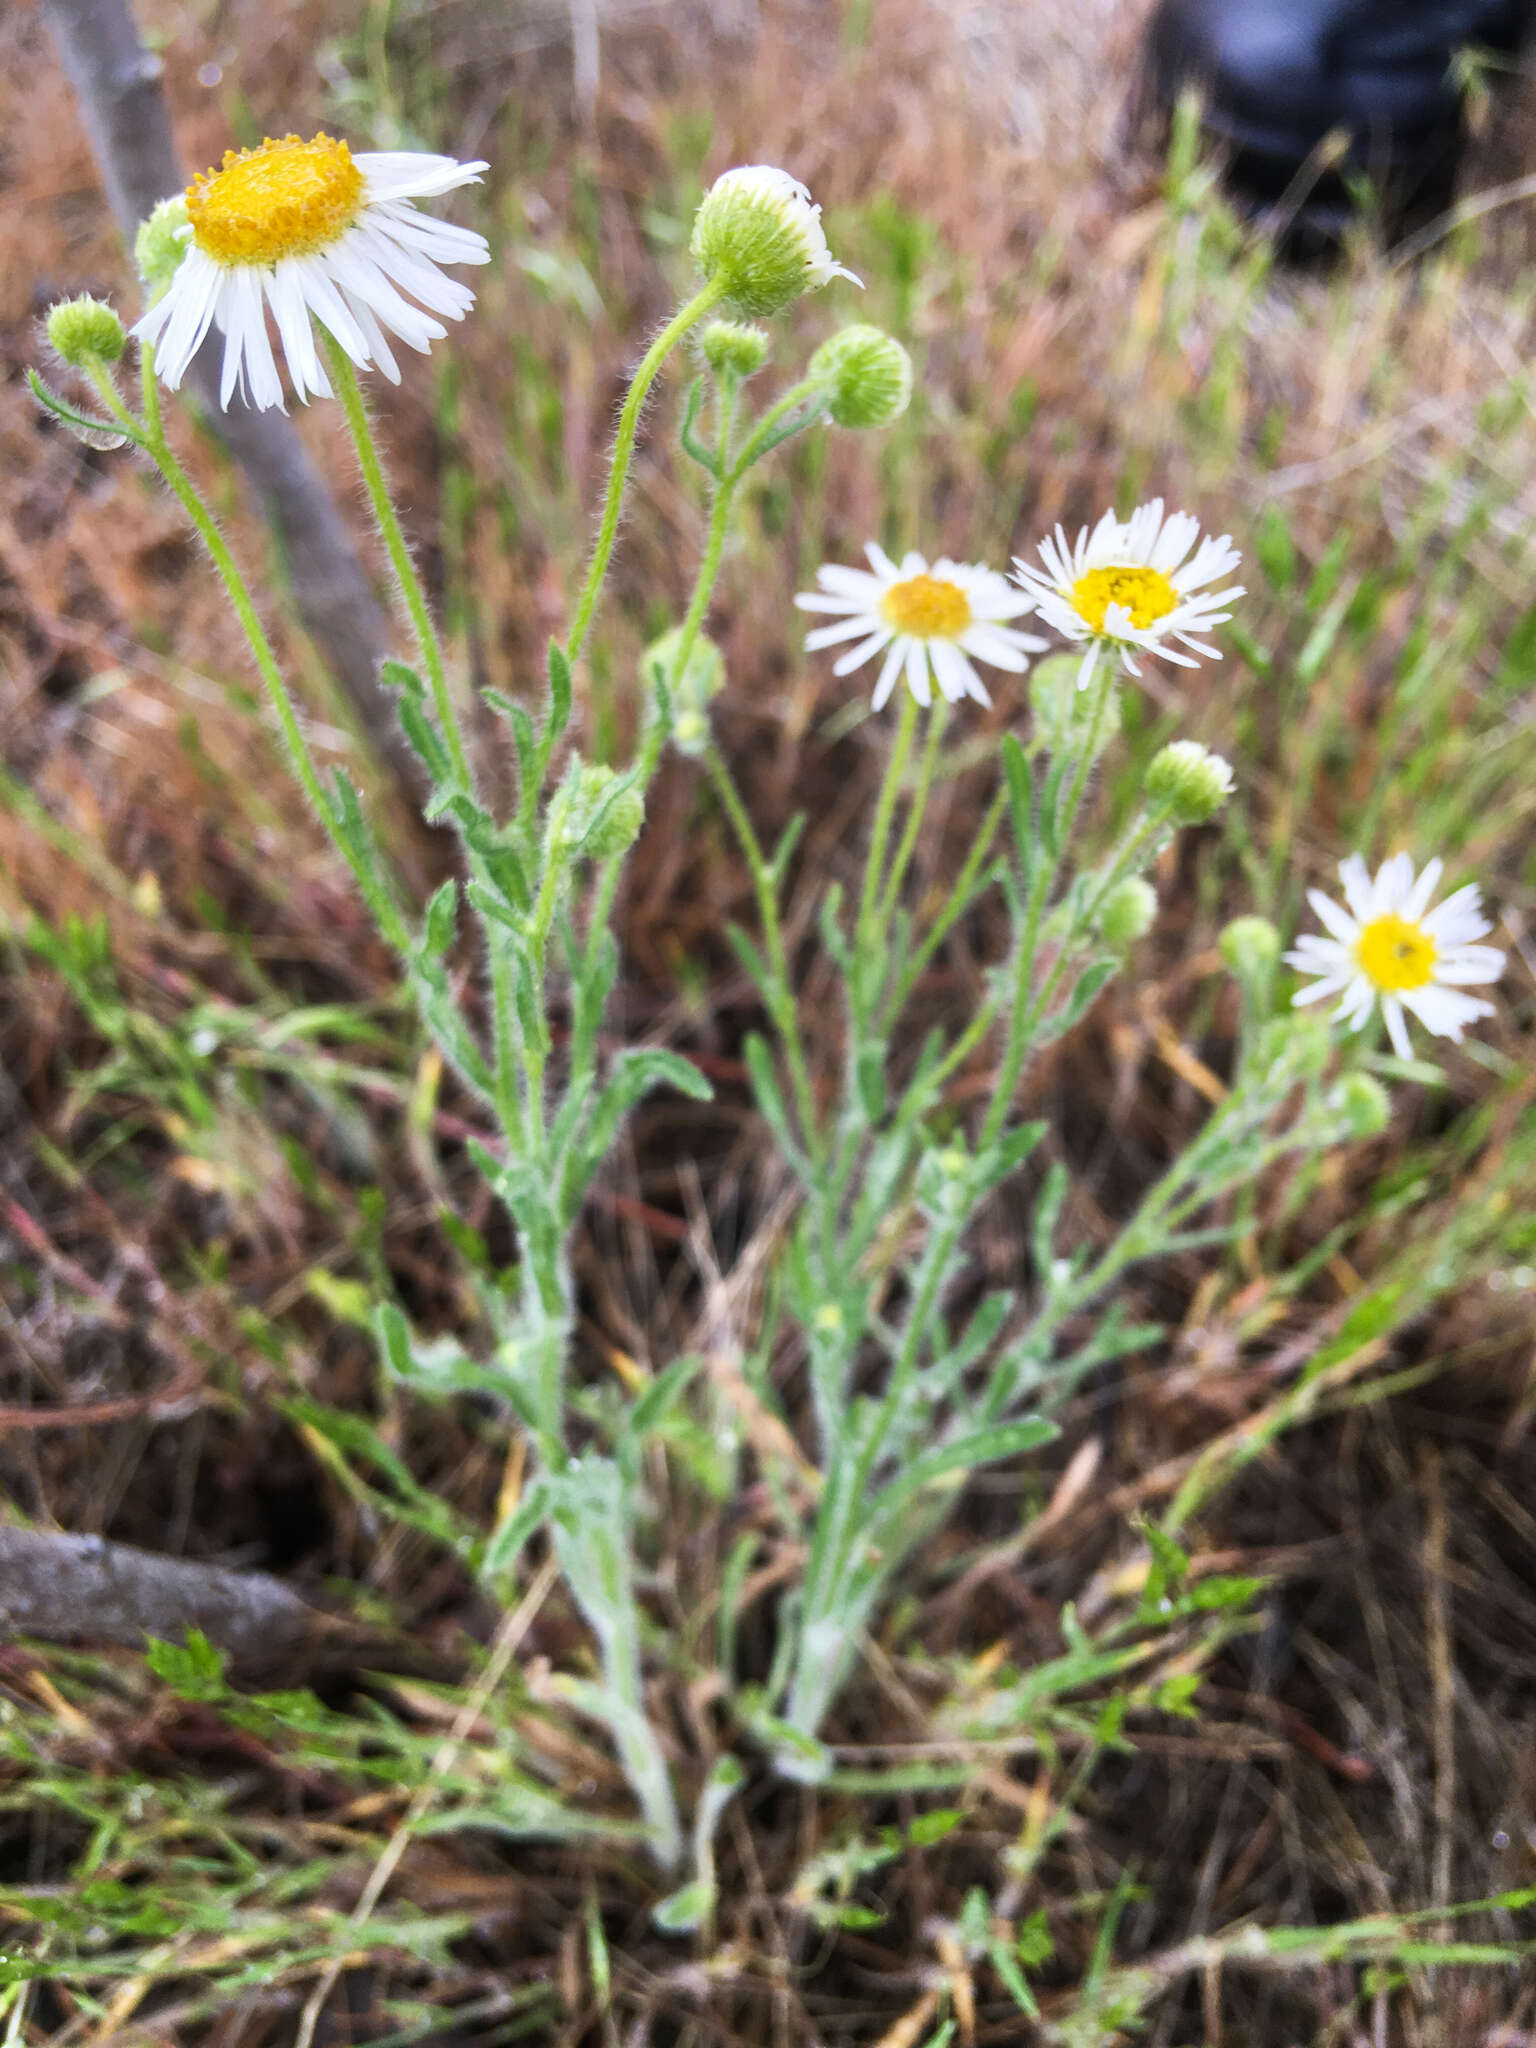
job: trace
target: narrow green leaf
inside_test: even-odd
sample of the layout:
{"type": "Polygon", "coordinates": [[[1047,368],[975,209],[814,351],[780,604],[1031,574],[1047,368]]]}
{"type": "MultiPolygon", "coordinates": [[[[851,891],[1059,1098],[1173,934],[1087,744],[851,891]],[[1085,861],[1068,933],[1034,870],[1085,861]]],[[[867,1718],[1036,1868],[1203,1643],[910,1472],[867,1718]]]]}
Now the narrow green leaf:
{"type": "Polygon", "coordinates": [[[434,892],[427,906],[424,923],[423,944],[427,951],[439,958],[445,956],[453,944],[456,928],[457,906],[457,884],[451,877],[434,892]]]}
{"type": "Polygon", "coordinates": [[[386,658],[381,665],[379,681],[383,687],[400,690],[408,696],[424,700],[426,695],[425,683],[417,671],[408,665],[393,658],[386,658]]]}
{"type": "Polygon", "coordinates": [[[397,717],[408,740],[422,761],[435,785],[442,786],[451,782],[452,770],[446,747],[418,697],[408,694],[401,697],[397,705],[397,717]]]}
{"type": "Polygon", "coordinates": [[[26,373],[29,386],[37,401],[88,445],[100,449],[109,449],[123,446],[129,439],[140,441],[140,437],[126,433],[120,423],[81,411],[47,385],[33,368],[29,367],[26,373]]]}
{"type": "Polygon", "coordinates": [[[1037,849],[1037,834],[1034,817],[1034,792],[1030,765],[1015,734],[1009,733],[1003,737],[1001,752],[1013,830],[1025,876],[1031,872],[1037,849]]]}
{"type": "Polygon", "coordinates": [[[972,1432],[915,1460],[885,1488],[872,1505],[871,1524],[888,1525],[926,1487],[956,1472],[967,1473],[985,1465],[1038,1447],[1059,1435],[1057,1424],[1042,1416],[1032,1416],[972,1432]]]}
{"type": "Polygon", "coordinates": [[[551,638],[548,655],[548,671],[550,694],[550,706],[545,729],[545,755],[567,728],[571,711],[573,695],[572,674],[569,662],[563,649],[557,641],[551,638]]]}

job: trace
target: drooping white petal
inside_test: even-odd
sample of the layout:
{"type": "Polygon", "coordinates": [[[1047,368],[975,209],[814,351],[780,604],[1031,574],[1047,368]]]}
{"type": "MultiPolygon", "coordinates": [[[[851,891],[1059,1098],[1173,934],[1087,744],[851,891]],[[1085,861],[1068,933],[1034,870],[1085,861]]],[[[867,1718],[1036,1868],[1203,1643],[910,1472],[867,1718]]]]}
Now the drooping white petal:
{"type": "Polygon", "coordinates": [[[353,306],[365,305],[385,328],[410,347],[425,354],[434,340],[443,339],[447,331],[439,321],[409,303],[394,287],[372,261],[358,238],[349,235],[323,257],[327,270],[353,306]]]}
{"type": "Polygon", "coordinates": [[[382,204],[370,211],[374,224],[386,230],[391,239],[430,258],[435,262],[482,264],[491,261],[491,250],[486,238],[478,232],[421,212],[408,202],[382,204]]]}
{"type": "Polygon", "coordinates": [[[391,383],[399,384],[401,380],[399,365],[380,324],[372,309],[359,299],[352,304],[351,311],[362,336],[371,361],[391,383]]]}
{"type": "Polygon", "coordinates": [[[177,389],[215,319],[226,276],[203,252],[193,249],[184,257],[162,299],[133,329],[138,338],[156,343],[156,373],[169,389],[177,389]]]}
{"type": "Polygon", "coordinates": [[[318,357],[302,275],[291,260],[274,266],[265,279],[265,292],[283,346],[284,354],[295,393],[303,401],[311,392],[321,398],[331,396],[331,387],[318,357]]]}
{"type": "Polygon", "coordinates": [[[359,368],[371,367],[372,361],[368,340],[352,312],[318,261],[311,257],[292,258],[294,273],[299,280],[308,306],[324,328],[359,368]]]}

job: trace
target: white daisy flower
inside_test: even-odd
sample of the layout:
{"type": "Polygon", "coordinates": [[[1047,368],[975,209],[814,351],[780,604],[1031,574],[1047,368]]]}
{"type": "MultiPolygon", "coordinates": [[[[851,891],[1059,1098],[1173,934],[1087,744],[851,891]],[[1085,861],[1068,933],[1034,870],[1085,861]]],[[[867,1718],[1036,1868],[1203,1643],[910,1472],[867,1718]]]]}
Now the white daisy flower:
{"type": "Polygon", "coordinates": [[[1200,538],[1199,520],[1183,511],[1165,515],[1162,499],[1140,506],[1124,524],[1107,511],[1093,529],[1081,528],[1074,547],[1060,526],[1037,547],[1044,570],[1015,559],[1016,577],[1042,621],[1073,641],[1113,642],[1131,673],[1139,674],[1133,651],[1155,652],[1178,664],[1196,668],[1198,656],[1219,658],[1219,650],[1196,638],[1230,617],[1229,601],[1244,594],[1242,585],[1211,591],[1206,587],[1231,572],[1242,558],[1227,536],[1200,538]],[[1174,640],[1193,652],[1177,651],[1174,640]]]}
{"type": "Polygon", "coordinates": [[[1029,601],[1001,575],[983,566],[939,560],[930,568],[922,555],[912,551],[897,565],[872,541],[865,550],[873,573],[829,563],[818,570],[821,591],[799,594],[794,601],[803,610],[836,615],[836,622],[808,633],[805,644],[810,652],[850,639],[858,642],[834,663],[834,674],[846,675],[883,651],[884,655],[872,702],[877,711],[888,701],[902,671],[916,703],[926,708],[932,700],[931,676],[948,702],[968,696],[986,706],[992,701],[973,665],[973,658],[1016,674],[1027,670],[1029,653],[1043,650],[1049,643],[1004,624],[1029,609],[1029,601]]]}
{"type": "Polygon", "coordinates": [[[221,169],[195,177],[187,192],[186,252],[167,289],[132,330],[140,341],[155,344],[157,374],[175,390],[212,325],[226,336],[220,393],[223,408],[238,387],[258,409],[284,405],[266,320],[271,310],[297,396],[330,396],[330,386],[310,322],[317,319],[359,368],[375,366],[396,383],[400,373],[386,333],[423,353],[447,332],[436,315],[460,320],[473,303],[474,294],[439,268],[444,263],[485,263],[491,253],[482,235],[419,213],[414,203],[477,179],[487,164],[413,152],[351,154],[346,143],[319,133],[307,143],[294,135],[237,153],[227,151],[221,169]]]}
{"type": "Polygon", "coordinates": [[[1432,910],[1427,907],[1443,872],[1443,861],[1433,858],[1416,878],[1411,856],[1403,852],[1385,861],[1373,880],[1361,856],[1351,855],[1340,867],[1347,909],[1314,889],[1308,899],[1328,934],[1303,934],[1284,959],[1300,972],[1320,977],[1293,998],[1298,1006],[1342,994],[1336,1013],[1357,1030],[1366,1023],[1378,999],[1394,1052],[1407,1059],[1411,1051],[1404,1013],[1411,1011],[1431,1033],[1459,1042],[1468,1023],[1494,1013],[1492,1004],[1461,992],[1462,985],[1495,983],[1503,972],[1505,955],[1499,949],[1475,943],[1492,929],[1482,912],[1478,886],[1468,883],[1432,910]]]}

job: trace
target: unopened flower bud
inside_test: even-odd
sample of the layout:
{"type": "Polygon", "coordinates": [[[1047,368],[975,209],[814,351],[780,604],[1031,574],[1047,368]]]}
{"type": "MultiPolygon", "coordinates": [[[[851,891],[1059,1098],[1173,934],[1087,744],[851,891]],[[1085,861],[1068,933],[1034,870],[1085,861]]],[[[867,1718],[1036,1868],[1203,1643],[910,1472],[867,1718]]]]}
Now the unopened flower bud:
{"type": "Polygon", "coordinates": [[[701,632],[696,635],[684,670],[675,675],[682,630],[674,627],[648,646],[642,661],[642,673],[653,686],[666,685],[670,694],[671,740],[684,754],[694,757],[703,754],[709,738],[708,705],[725,685],[724,657],[717,645],[701,632]]]}
{"type": "Polygon", "coordinates": [[[1221,954],[1230,970],[1241,979],[1247,980],[1269,972],[1278,960],[1281,946],[1280,934],[1272,923],[1264,917],[1250,914],[1233,919],[1222,931],[1219,942],[1221,954]]]}
{"type": "Polygon", "coordinates": [[[912,365],[906,349],[895,339],[869,324],[853,324],[832,337],[815,351],[809,365],[809,376],[826,384],[828,411],[835,424],[850,429],[876,428],[890,423],[906,410],[912,390],[912,365]]]}
{"type": "Polygon", "coordinates": [[[50,344],[65,363],[74,369],[117,362],[124,353],[127,338],[125,326],[113,309],[103,302],[87,295],[53,305],[47,317],[47,330],[50,344]]]}
{"type": "Polygon", "coordinates": [[[134,247],[135,262],[143,288],[146,304],[151,307],[163,296],[185,257],[189,246],[189,218],[185,193],[180,193],[158,203],[138,229],[134,247]]]}
{"type": "Polygon", "coordinates": [[[626,851],[638,836],[644,821],[644,802],[639,792],[631,786],[612,791],[617,776],[610,767],[584,763],[577,773],[571,809],[571,836],[586,857],[600,860],[626,851]]]}
{"type": "Polygon", "coordinates": [[[1209,821],[1219,810],[1235,784],[1231,764],[1196,741],[1182,740],[1165,745],[1150,762],[1144,787],[1148,803],[1165,810],[1175,823],[1192,826],[1209,821]]]}
{"type": "Polygon", "coordinates": [[[768,353],[768,338],[764,331],[748,324],[724,320],[714,320],[704,328],[700,341],[700,347],[706,361],[717,377],[729,376],[741,381],[749,378],[762,368],[768,353]]]}
{"type": "Polygon", "coordinates": [[[690,248],[703,278],[724,287],[724,295],[745,314],[759,318],[782,310],[807,290],[823,287],[836,275],[861,282],[832,259],[820,221],[820,207],[812,202],[807,188],[780,168],[759,165],[733,168],[720,176],[705,195],[696,214],[690,248]]]}
{"type": "Polygon", "coordinates": [[[1098,917],[1099,931],[1106,944],[1116,948],[1129,945],[1144,936],[1151,929],[1157,910],[1157,893],[1144,878],[1134,876],[1124,879],[1106,898],[1098,917]]]}
{"type": "Polygon", "coordinates": [[[1359,1071],[1345,1076],[1335,1092],[1335,1105],[1341,1114],[1351,1137],[1361,1139],[1377,1136],[1387,1128],[1391,1115],[1391,1103],[1386,1089],[1372,1076],[1359,1071]]]}

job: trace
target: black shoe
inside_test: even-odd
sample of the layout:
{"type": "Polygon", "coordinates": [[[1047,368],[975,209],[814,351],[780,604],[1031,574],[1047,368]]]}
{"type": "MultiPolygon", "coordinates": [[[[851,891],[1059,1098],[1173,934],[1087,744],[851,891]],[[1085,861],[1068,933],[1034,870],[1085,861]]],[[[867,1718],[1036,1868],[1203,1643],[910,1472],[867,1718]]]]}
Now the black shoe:
{"type": "Polygon", "coordinates": [[[1205,127],[1229,151],[1228,180],[1237,198],[1255,212],[1294,206],[1301,223],[1326,235],[1340,233],[1354,215],[1350,183],[1363,172],[1377,184],[1389,222],[1401,227],[1448,205],[1463,138],[1462,110],[1454,63],[1457,52],[1473,46],[1507,59],[1517,52],[1536,14],[1536,0],[1160,0],[1148,30],[1149,84],[1156,103],[1166,111],[1191,83],[1203,91],[1205,127]],[[1320,168],[1307,162],[1325,138],[1340,130],[1350,138],[1343,158],[1320,168]]]}

